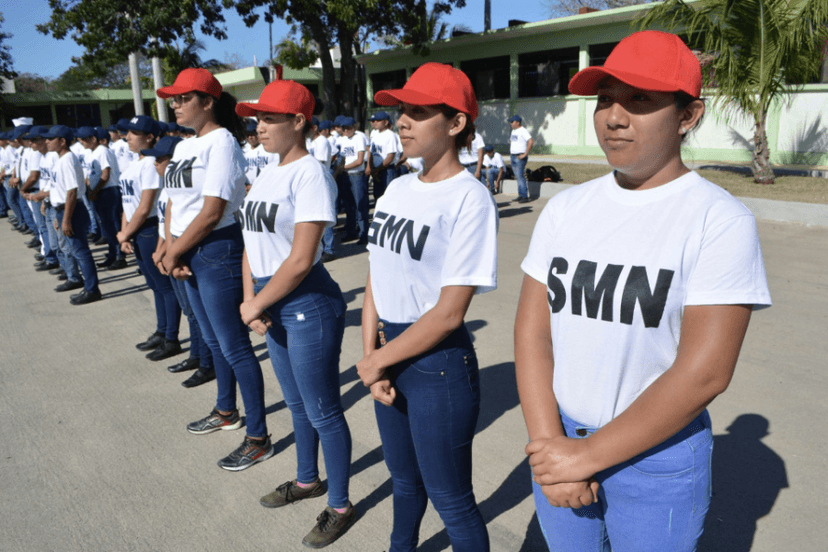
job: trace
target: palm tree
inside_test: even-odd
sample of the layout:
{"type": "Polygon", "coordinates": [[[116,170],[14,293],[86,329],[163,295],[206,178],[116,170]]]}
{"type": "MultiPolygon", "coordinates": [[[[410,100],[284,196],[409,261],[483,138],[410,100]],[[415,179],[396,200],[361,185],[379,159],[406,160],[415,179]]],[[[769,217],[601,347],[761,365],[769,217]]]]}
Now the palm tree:
{"type": "Polygon", "coordinates": [[[224,64],[215,59],[202,60],[198,53],[207,49],[201,40],[189,39],[184,42],[183,48],[176,46],[171,46],[167,48],[167,52],[163,59],[164,73],[164,81],[169,83],[173,82],[178,73],[182,70],[188,68],[204,68],[212,71],[224,68],[224,64]]]}
{"type": "Polygon", "coordinates": [[[640,29],[658,25],[685,33],[690,37],[689,47],[701,49],[710,61],[704,70],[705,86],[713,86],[714,102],[728,110],[740,109],[754,118],[754,146],[752,168],[755,182],[770,185],[774,180],[766,131],[767,114],[773,102],[787,95],[802,84],[818,78],[824,54],[824,47],[828,34],[828,2],[824,0],[700,0],[689,5],[683,0],[667,0],[644,15],[638,22],[640,29]]]}

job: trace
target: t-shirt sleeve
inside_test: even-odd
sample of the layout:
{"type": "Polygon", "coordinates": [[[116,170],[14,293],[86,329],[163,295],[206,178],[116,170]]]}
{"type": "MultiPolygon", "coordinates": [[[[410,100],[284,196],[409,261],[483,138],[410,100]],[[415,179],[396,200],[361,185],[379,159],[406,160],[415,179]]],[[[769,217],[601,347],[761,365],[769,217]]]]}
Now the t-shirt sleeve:
{"type": "Polygon", "coordinates": [[[478,150],[485,147],[485,143],[481,135],[476,132],[474,139],[472,143],[471,151],[473,155],[478,155],[478,150]]]}
{"type": "Polygon", "coordinates": [[[106,153],[106,149],[102,148],[96,149],[96,157],[98,160],[101,170],[102,171],[111,167],[110,162],[106,153]]]}
{"type": "Polygon", "coordinates": [[[362,135],[355,134],[352,141],[354,145],[354,150],[357,155],[361,151],[365,151],[370,148],[368,148],[368,143],[367,138],[362,135]]]}
{"type": "Polygon", "coordinates": [[[63,184],[64,189],[67,191],[74,189],[78,189],[81,183],[79,176],[82,176],[78,170],[79,166],[70,162],[66,161],[58,164],[56,179],[60,179],[63,184]]]}
{"type": "Polygon", "coordinates": [[[488,192],[481,187],[487,198],[474,198],[472,193],[468,194],[465,199],[471,205],[461,207],[459,217],[454,226],[449,242],[441,277],[441,287],[450,286],[476,286],[476,293],[483,293],[497,289],[497,238],[498,216],[496,207],[488,192]]]}
{"type": "Polygon", "coordinates": [[[759,238],[754,216],[748,213],[732,217],[705,230],[696,264],[688,280],[684,305],[747,304],[758,306],[771,306],[771,301],[759,238]]]}
{"type": "Polygon", "coordinates": [[[206,161],[205,178],[202,194],[206,196],[216,197],[231,202],[236,197],[238,188],[246,181],[241,151],[233,144],[228,141],[217,144],[210,148],[204,153],[206,161]]]}
{"type": "Polygon", "coordinates": [[[40,171],[41,162],[43,157],[41,153],[33,150],[30,156],[29,161],[29,171],[33,172],[34,171],[40,171]]]}
{"type": "Polygon", "coordinates": [[[320,165],[318,167],[304,168],[301,173],[294,178],[292,192],[295,209],[295,223],[306,222],[326,222],[328,227],[336,222],[334,186],[325,173],[325,169],[320,165]]]}
{"type": "Polygon", "coordinates": [[[158,189],[161,187],[161,178],[158,174],[154,166],[154,163],[142,163],[141,172],[141,181],[143,190],[158,189]]]}
{"type": "Polygon", "coordinates": [[[521,265],[521,269],[529,276],[545,285],[549,266],[549,245],[555,233],[554,215],[551,201],[543,210],[534,228],[530,242],[528,252],[521,265]]]}

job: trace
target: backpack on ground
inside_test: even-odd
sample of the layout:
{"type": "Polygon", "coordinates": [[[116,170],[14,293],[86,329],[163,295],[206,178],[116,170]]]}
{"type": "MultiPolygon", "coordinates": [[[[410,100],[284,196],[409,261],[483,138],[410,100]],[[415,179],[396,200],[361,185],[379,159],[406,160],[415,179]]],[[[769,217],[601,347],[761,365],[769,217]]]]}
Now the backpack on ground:
{"type": "Polygon", "coordinates": [[[560,182],[563,180],[559,171],[554,166],[546,165],[538,168],[538,169],[531,171],[527,171],[528,180],[536,182],[560,182]]]}

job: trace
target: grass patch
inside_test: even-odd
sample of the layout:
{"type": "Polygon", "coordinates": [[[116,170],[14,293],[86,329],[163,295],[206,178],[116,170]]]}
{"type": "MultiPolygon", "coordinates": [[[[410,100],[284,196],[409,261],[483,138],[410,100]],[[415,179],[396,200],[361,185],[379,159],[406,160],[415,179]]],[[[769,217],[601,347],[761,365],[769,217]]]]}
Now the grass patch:
{"type": "MultiPolygon", "coordinates": [[[[735,196],[810,203],[828,204],[828,179],[802,176],[778,176],[773,185],[764,185],[756,184],[751,176],[724,170],[707,169],[698,171],[701,176],[722,187],[735,196]]],[[[607,174],[611,170],[607,165],[597,164],[559,163],[554,166],[559,170],[565,183],[580,184],[607,174]]],[[[528,168],[532,170],[550,163],[529,161],[528,168]]]]}

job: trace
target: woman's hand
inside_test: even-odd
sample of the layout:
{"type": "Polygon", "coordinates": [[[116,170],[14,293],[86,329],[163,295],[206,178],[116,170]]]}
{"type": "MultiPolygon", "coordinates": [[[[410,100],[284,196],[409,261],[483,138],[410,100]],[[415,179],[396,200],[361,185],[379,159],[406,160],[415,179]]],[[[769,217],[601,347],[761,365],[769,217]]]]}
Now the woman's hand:
{"type": "Polygon", "coordinates": [[[239,308],[242,320],[245,325],[250,325],[254,321],[262,317],[263,311],[261,308],[256,305],[255,298],[242,302],[239,308]]]}
{"type": "Polygon", "coordinates": [[[256,333],[261,336],[265,335],[270,327],[272,327],[272,321],[267,314],[263,313],[260,317],[252,321],[248,326],[256,333]]]}
{"type": "MultiPolygon", "coordinates": [[[[172,268],[168,274],[176,279],[181,280],[187,280],[192,274],[188,266],[179,263],[175,263],[177,264],[172,268]]],[[[166,266],[164,262],[162,260],[162,266],[166,266]]]]}
{"type": "Polygon", "coordinates": [[[152,255],[152,260],[154,265],[158,266],[162,261],[165,255],[165,248],[157,248],[152,255]]]}
{"type": "Polygon", "coordinates": [[[372,386],[382,378],[385,372],[385,367],[376,365],[374,356],[375,352],[370,353],[357,363],[356,367],[360,378],[365,386],[372,386]]]}
{"type": "Polygon", "coordinates": [[[116,239],[120,245],[121,244],[122,244],[129,241],[129,240],[126,234],[123,230],[120,230],[116,235],[116,239]]]}
{"type": "Polygon", "coordinates": [[[525,448],[534,475],[533,480],[540,485],[550,485],[568,482],[584,481],[592,477],[595,473],[590,471],[590,464],[587,460],[587,439],[572,439],[565,436],[557,436],[552,438],[532,440],[525,448]]]}
{"type": "Polygon", "coordinates": [[[179,265],[179,258],[177,255],[171,254],[170,255],[169,250],[162,260],[162,264],[167,274],[170,274],[177,278],[174,273],[174,269],[179,265]]]}
{"type": "Polygon", "coordinates": [[[130,254],[134,252],[134,250],[131,242],[127,241],[124,241],[119,243],[122,252],[126,254],[130,254]]]}
{"type": "Polygon", "coordinates": [[[381,403],[386,406],[391,406],[396,396],[396,391],[389,379],[385,377],[377,381],[370,386],[371,395],[373,399],[381,403]]]}
{"type": "Polygon", "coordinates": [[[561,507],[577,509],[597,502],[599,485],[596,480],[592,478],[586,481],[567,483],[562,483],[551,485],[542,485],[541,489],[549,504],[555,507],[561,507]]]}

